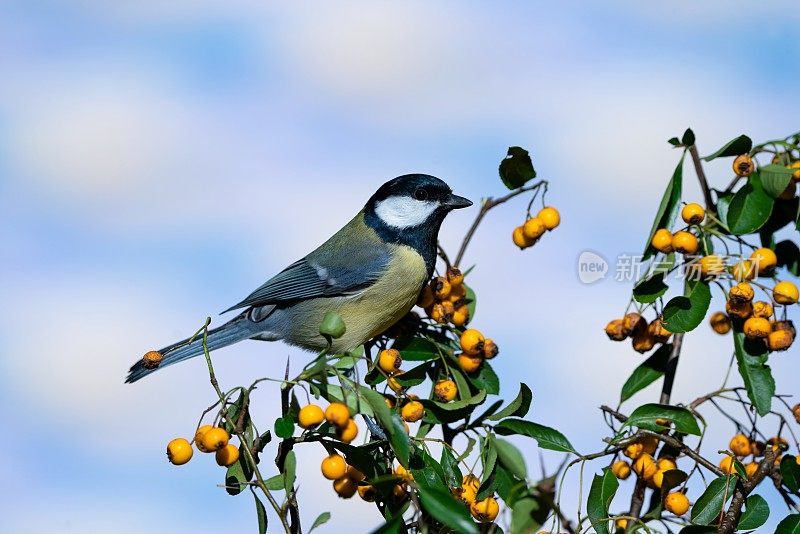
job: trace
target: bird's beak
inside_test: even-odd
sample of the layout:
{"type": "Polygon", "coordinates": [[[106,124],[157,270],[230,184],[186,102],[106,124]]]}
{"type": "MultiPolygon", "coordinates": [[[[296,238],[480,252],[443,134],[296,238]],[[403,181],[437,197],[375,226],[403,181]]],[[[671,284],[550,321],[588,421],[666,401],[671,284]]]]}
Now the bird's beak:
{"type": "Polygon", "coordinates": [[[451,193],[444,201],[444,206],[450,209],[459,209],[468,207],[473,205],[473,202],[466,198],[451,193]]]}

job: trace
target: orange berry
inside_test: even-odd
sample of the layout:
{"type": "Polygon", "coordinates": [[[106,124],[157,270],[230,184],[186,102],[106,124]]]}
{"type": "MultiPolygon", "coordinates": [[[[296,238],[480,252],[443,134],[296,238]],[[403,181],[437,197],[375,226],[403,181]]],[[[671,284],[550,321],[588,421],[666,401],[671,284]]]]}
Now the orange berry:
{"type": "Polygon", "coordinates": [[[448,268],[446,275],[447,279],[450,283],[451,287],[458,286],[462,285],[464,280],[464,274],[458,267],[452,266],[448,268]]]}
{"type": "Polygon", "coordinates": [[[705,219],[705,211],[703,207],[696,203],[689,203],[684,206],[681,211],[681,218],[688,224],[699,224],[705,219]]]}
{"type": "Polygon", "coordinates": [[[526,238],[535,240],[539,238],[547,229],[544,223],[540,218],[536,217],[532,217],[526,221],[523,225],[523,233],[526,238]]]}
{"type": "Polygon", "coordinates": [[[343,429],[337,429],[337,436],[340,441],[347,443],[351,442],[357,437],[358,433],[358,427],[354,420],[351,417],[343,429]]]}
{"type": "Polygon", "coordinates": [[[499,354],[499,348],[493,340],[489,338],[486,338],[484,343],[483,356],[486,359],[491,359],[499,354]]]}
{"type": "Polygon", "coordinates": [[[157,351],[149,351],[143,355],[142,361],[144,368],[149,369],[154,369],[158,367],[163,359],[163,355],[157,351]]]}
{"type": "Polygon", "coordinates": [[[321,471],[324,477],[330,480],[337,480],[343,478],[346,474],[348,466],[344,458],[338,454],[332,454],[323,459],[321,466],[321,471]]]}
{"type": "Polygon", "coordinates": [[[772,327],[769,320],[761,317],[750,317],[745,322],[743,326],[743,330],[746,336],[751,339],[757,339],[766,338],[771,333],[772,327]]]}
{"type": "Polygon", "coordinates": [[[476,501],[470,505],[470,510],[473,517],[478,521],[482,523],[489,523],[494,521],[499,512],[499,506],[496,500],[492,497],[488,497],[481,501],[476,501]]]}
{"type": "Polygon", "coordinates": [[[346,427],[350,418],[350,413],[349,409],[345,404],[337,402],[333,402],[326,408],[325,415],[326,420],[331,424],[341,429],[346,427]]]}
{"type": "Polygon", "coordinates": [[[400,368],[402,364],[402,359],[400,353],[397,349],[391,348],[380,351],[378,358],[378,367],[387,374],[391,375],[397,372],[400,368]]]}
{"type": "Polygon", "coordinates": [[[755,168],[754,163],[751,157],[746,154],[744,154],[737,157],[733,162],[732,167],[734,171],[737,175],[741,177],[745,177],[749,176],[753,173],[755,168]]]}
{"type": "Polygon", "coordinates": [[[434,396],[441,402],[449,402],[455,399],[457,395],[457,385],[453,380],[445,379],[437,382],[434,387],[434,396]]]}
{"type": "Polygon", "coordinates": [[[556,208],[547,206],[539,211],[536,217],[542,221],[544,225],[547,230],[552,230],[558,226],[561,221],[560,214],[556,208]]]}
{"type": "Polygon", "coordinates": [[[170,441],[167,446],[167,457],[171,464],[178,465],[182,465],[187,463],[193,456],[193,451],[190,442],[183,438],[177,438],[170,441]]]}
{"type": "Polygon", "coordinates": [[[205,432],[202,436],[201,441],[203,448],[209,452],[213,452],[223,448],[228,444],[230,437],[225,429],[217,427],[213,427],[205,432]]]}
{"type": "Polygon", "coordinates": [[[483,335],[480,331],[473,329],[467,329],[460,335],[460,344],[464,353],[475,356],[481,354],[484,349],[485,339],[483,335]]]}
{"type": "Polygon", "coordinates": [[[679,231],[673,235],[671,245],[674,251],[684,254],[695,254],[698,249],[698,239],[694,234],[684,231],[679,231]]]}
{"type": "Polygon", "coordinates": [[[425,412],[424,407],[420,401],[412,400],[404,405],[401,409],[401,416],[404,421],[411,423],[418,421],[423,417],[425,412]]]}
{"type": "Polygon", "coordinates": [[[623,319],[615,319],[610,321],[605,328],[605,331],[609,339],[616,341],[620,341],[624,340],[627,336],[624,332],[623,319]]]}
{"type": "Polygon", "coordinates": [[[483,362],[483,358],[479,356],[473,356],[466,354],[458,354],[458,363],[462,370],[468,373],[472,373],[477,371],[480,367],[483,362]]]}
{"type": "Polygon", "coordinates": [[[668,229],[662,228],[655,232],[651,241],[653,248],[663,253],[667,253],[672,252],[672,233],[668,229]]]}
{"type": "Polygon", "coordinates": [[[777,265],[777,257],[774,251],[765,247],[756,249],[751,255],[750,258],[754,263],[756,271],[759,275],[763,273],[766,274],[772,271],[777,265]]]}
{"type": "Polygon", "coordinates": [[[631,470],[630,466],[626,461],[622,460],[618,460],[611,465],[611,471],[617,479],[623,480],[627,479],[631,475],[631,470]]]}
{"type": "Polygon", "coordinates": [[[333,486],[334,490],[340,498],[347,499],[352,498],[355,494],[357,490],[358,486],[353,480],[348,477],[343,477],[338,479],[333,482],[333,486]]]}
{"type": "Polygon", "coordinates": [[[797,286],[791,282],[787,281],[781,281],[776,284],[773,289],[773,299],[778,303],[784,305],[788,305],[797,303],[800,296],[797,286]]]}
{"type": "Polygon", "coordinates": [[[722,335],[727,334],[730,330],[732,325],[729,317],[723,312],[715,312],[710,318],[709,322],[713,330],[717,333],[722,335]]]}
{"type": "Polygon", "coordinates": [[[434,297],[439,300],[445,299],[449,296],[451,289],[451,285],[445,277],[437,277],[431,282],[431,286],[433,290],[434,297]]]}
{"type": "Polygon", "coordinates": [[[239,448],[234,445],[229,443],[224,447],[216,451],[215,458],[218,465],[227,467],[237,462],[239,458],[239,448]]]}
{"type": "Polygon", "coordinates": [[[512,237],[513,243],[517,246],[522,250],[531,246],[535,243],[535,239],[529,239],[524,235],[523,226],[518,226],[513,230],[512,237]]]}
{"type": "Polygon", "coordinates": [[[320,406],[313,404],[309,404],[300,409],[298,416],[298,422],[301,427],[305,429],[313,429],[323,422],[325,418],[324,413],[320,406]]]}
{"type": "Polygon", "coordinates": [[[751,454],[752,450],[750,440],[748,437],[742,434],[736,434],[731,440],[729,444],[729,448],[735,455],[740,456],[747,456],[751,454]]]}
{"type": "Polygon", "coordinates": [[[690,504],[688,499],[682,492],[671,492],[665,498],[664,505],[667,510],[678,516],[684,515],[689,510],[690,504]]]}

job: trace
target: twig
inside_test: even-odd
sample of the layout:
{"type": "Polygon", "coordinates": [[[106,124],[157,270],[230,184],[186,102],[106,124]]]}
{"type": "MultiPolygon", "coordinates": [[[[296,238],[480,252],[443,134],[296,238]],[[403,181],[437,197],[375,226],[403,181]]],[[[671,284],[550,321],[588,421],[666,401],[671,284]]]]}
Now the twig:
{"type": "Polygon", "coordinates": [[[454,266],[460,266],[462,260],[468,246],[474,234],[487,212],[493,208],[508,201],[517,196],[524,193],[535,190],[548,183],[545,181],[541,181],[533,185],[517,189],[506,195],[495,199],[490,197],[484,200],[480,210],[473,223],[466,234],[454,262],[454,266]]]}
{"type": "MultiPolygon", "coordinates": [[[[256,478],[257,484],[278,516],[287,534],[292,534],[292,531],[280,506],[267,488],[246,438],[242,432],[234,427],[234,434],[239,440],[245,453],[246,460],[251,467],[256,478]]],[[[213,387],[219,398],[223,411],[225,404],[225,397],[219,386],[217,381],[208,349],[208,327],[211,321],[210,317],[206,319],[203,329],[203,336],[202,340],[204,356],[207,364],[210,380],[213,387]]],[[[231,421],[231,425],[236,424],[231,421]]]]}
{"type": "Polygon", "coordinates": [[[763,458],[759,464],[757,471],[746,481],[738,480],[736,486],[731,503],[728,509],[724,514],[718,530],[719,534],[730,534],[734,532],[738,524],[742,509],[747,497],[768,474],[774,469],[774,465],[777,454],[772,447],[768,447],[763,458]]]}
{"type": "MultiPolygon", "coordinates": [[[[290,526],[292,534],[301,534],[301,527],[299,511],[299,506],[293,490],[286,497],[286,504],[290,517],[290,526]]],[[[278,452],[275,460],[275,464],[281,474],[285,472],[285,462],[289,452],[293,450],[295,441],[291,437],[282,439],[278,446],[278,452]]],[[[290,409],[290,396],[291,386],[288,381],[289,377],[289,358],[287,357],[284,379],[281,389],[281,403],[282,417],[286,417],[289,413],[290,409]]]]}
{"type": "Polygon", "coordinates": [[[674,335],[672,343],[672,349],[669,355],[666,365],[664,378],[660,400],[660,404],[669,404],[678,363],[684,337],[684,333],[678,333],[674,335]]]}
{"type": "Polygon", "coordinates": [[[706,206],[706,210],[716,215],[716,209],[710,190],[708,183],[697,149],[696,145],[692,144],[688,149],[692,159],[694,166],[703,194],[706,206]]]}

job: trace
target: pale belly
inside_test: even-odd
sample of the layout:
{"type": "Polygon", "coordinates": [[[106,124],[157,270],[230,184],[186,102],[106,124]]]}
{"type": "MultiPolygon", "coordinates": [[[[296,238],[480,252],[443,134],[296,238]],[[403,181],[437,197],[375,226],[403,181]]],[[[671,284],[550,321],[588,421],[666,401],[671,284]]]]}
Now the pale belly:
{"type": "Polygon", "coordinates": [[[286,310],[282,327],[280,331],[284,332],[283,341],[312,350],[323,350],[327,343],[319,333],[319,326],[325,314],[329,311],[335,311],[340,315],[346,325],[346,334],[333,342],[332,349],[336,352],[351,350],[383,332],[405,315],[414,305],[423,285],[427,282],[427,272],[423,259],[409,247],[402,246],[396,253],[395,257],[384,276],[379,281],[360,293],[352,296],[317,299],[301,302],[286,310]]]}

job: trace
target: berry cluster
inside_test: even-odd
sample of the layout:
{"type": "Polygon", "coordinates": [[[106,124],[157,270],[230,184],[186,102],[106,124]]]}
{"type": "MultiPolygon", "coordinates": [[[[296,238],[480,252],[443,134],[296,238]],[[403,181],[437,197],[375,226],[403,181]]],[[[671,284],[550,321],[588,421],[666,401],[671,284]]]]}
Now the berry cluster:
{"type": "Polygon", "coordinates": [[[512,240],[521,250],[533,246],[546,231],[554,230],[560,223],[560,214],[556,208],[547,206],[540,210],[536,216],[530,217],[521,225],[515,228],[512,233],[512,240]]]}

